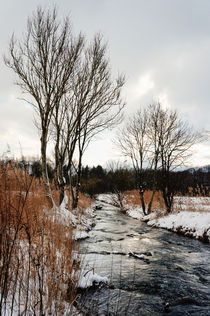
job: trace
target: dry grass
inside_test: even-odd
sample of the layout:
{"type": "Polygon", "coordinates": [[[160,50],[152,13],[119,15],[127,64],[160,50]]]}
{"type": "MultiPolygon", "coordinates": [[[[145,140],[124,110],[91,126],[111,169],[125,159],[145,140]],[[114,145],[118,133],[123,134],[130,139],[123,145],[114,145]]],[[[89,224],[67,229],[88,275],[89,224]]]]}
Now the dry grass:
{"type": "MultiPolygon", "coordinates": [[[[196,196],[197,197],[185,196],[178,196],[174,198],[174,204],[173,211],[178,212],[182,211],[197,212],[210,212],[210,197],[196,196]]],[[[131,190],[133,191],[128,191],[124,192],[124,195],[126,204],[137,205],[137,206],[141,205],[140,198],[138,190],[131,190]]],[[[153,203],[153,204],[152,210],[159,209],[165,210],[165,207],[161,192],[156,192],[153,203]]],[[[151,191],[146,191],[145,194],[145,199],[146,203],[148,203],[152,193],[151,191]]],[[[164,212],[159,214],[158,216],[163,216],[164,212]]]]}
{"type": "MultiPolygon", "coordinates": [[[[5,165],[1,162],[0,169],[0,208],[1,212],[0,219],[0,286],[1,284],[0,308],[1,314],[7,309],[13,314],[14,311],[19,314],[28,315],[35,315],[49,313],[56,315],[62,315],[67,300],[70,304],[74,300],[76,292],[76,281],[74,275],[76,263],[74,256],[74,244],[72,238],[72,229],[70,225],[63,225],[54,221],[48,217],[46,212],[47,204],[43,184],[23,171],[18,169],[12,164],[5,165]]],[[[81,195],[80,208],[89,206],[92,201],[88,198],[81,195]]],[[[54,200],[58,199],[58,192],[53,191],[54,200]]]]}
{"type": "Polygon", "coordinates": [[[92,203],[93,203],[93,199],[91,199],[91,198],[87,196],[82,193],[79,193],[79,199],[78,208],[82,210],[85,209],[89,208],[92,203]]]}
{"type": "Polygon", "coordinates": [[[205,212],[210,212],[210,198],[208,197],[197,196],[195,197],[184,197],[178,196],[180,197],[175,197],[174,204],[174,211],[180,212],[180,211],[199,212],[203,213],[201,212],[207,213],[205,212]]]}
{"type": "MultiPolygon", "coordinates": [[[[131,190],[133,191],[128,191],[124,192],[125,200],[127,204],[138,205],[138,206],[141,205],[139,191],[137,190],[131,190]]],[[[161,192],[159,191],[155,193],[155,194],[153,202],[153,209],[164,208],[164,203],[161,192]]],[[[145,194],[145,200],[146,204],[149,203],[152,193],[152,191],[146,191],[145,194]]]]}
{"type": "MultiPolygon", "coordinates": [[[[80,192],[79,194],[78,209],[78,210],[82,210],[81,211],[90,207],[93,202],[93,199],[92,199],[88,196],[80,192]]],[[[69,188],[67,188],[66,191],[67,197],[68,195],[69,205],[69,209],[71,209],[72,205],[72,199],[69,188]]],[[[53,196],[56,203],[57,204],[59,200],[59,195],[57,191],[54,191],[53,196]]]]}

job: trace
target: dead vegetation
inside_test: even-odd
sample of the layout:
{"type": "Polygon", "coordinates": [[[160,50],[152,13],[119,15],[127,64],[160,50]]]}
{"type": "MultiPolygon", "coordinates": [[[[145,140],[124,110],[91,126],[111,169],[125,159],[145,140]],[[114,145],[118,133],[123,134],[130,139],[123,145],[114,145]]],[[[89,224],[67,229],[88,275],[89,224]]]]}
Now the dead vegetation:
{"type": "MultiPolygon", "coordinates": [[[[72,229],[70,223],[63,225],[49,217],[46,212],[47,204],[44,185],[23,171],[17,168],[12,164],[6,164],[1,161],[0,168],[0,279],[0,284],[1,288],[0,299],[0,312],[2,316],[8,310],[11,316],[16,313],[19,315],[41,315],[45,314],[62,315],[66,307],[70,308],[75,298],[77,285],[77,281],[74,277],[77,259],[75,255],[74,243],[72,239],[72,229]]],[[[80,203],[80,208],[89,206],[90,200],[83,198],[80,203]]],[[[53,192],[54,197],[59,196],[56,192],[53,192]]]]}
{"type": "MultiPolygon", "coordinates": [[[[137,206],[141,205],[139,190],[132,190],[130,191],[125,191],[124,194],[125,203],[137,206]]],[[[160,191],[159,191],[155,193],[153,203],[153,209],[164,208],[164,203],[162,195],[160,191]]],[[[148,204],[150,200],[152,193],[152,191],[148,190],[146,191],[145,192],[145,203],[148,204]]]]}
{"type": "Polygon", "coordinates": [[[180,196],[175,197],[174,202],[174,211],[180,212],[181,211],[195,212],[199,212],[203,213],[210,212],[210,199],[209,197],[205,197],[200,195],[195,197],[189,196],[186,197],[180,196]]]}
{"type": "MultiPolygon", "coordinates": [[[[210,198],[208,197],[199,196],[193,197],[189,195],[190,196],[181,196],[179,195],[174,198],[173,212],[187,211],[192,212],[210,212],[210,198]]],[[[139,191],[137,190],[132,190],[130,191],[126,191],[123,193],[124,197],[124,203],[130,205],[139,206],[140,204],[140,200],[139,191]]],[[[163,200],[162,193],[159,191],[155,193],[155,195],[153,205],[153,211],[160,209],[164,210],[165,208],[164,202],[163,200]]],[[[145,202],[148,203],[150,199],[152,192],[153,191],[146,191],[145,194],[145,202]]]]}

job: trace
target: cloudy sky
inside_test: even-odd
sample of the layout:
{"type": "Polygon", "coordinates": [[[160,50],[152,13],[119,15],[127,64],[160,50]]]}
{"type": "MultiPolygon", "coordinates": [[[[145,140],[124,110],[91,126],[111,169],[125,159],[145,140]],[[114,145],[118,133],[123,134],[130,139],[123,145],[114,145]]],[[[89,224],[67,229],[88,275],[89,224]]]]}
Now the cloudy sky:
{"type": "MultiPolygon", "coordinates": [[[[13,32],[19,37],[25,29],[27,18],[40,4],[45,7],[57,5],[60,17],[70,14],[75,33],[81,31],[86,34],[87,38],[92,38],[95,33],[99,31],[103,34],[109,46],[108,50],[114,75],[119,72],[126,74],[126,85],[123,92],[126,102],[126,113],[133,113],[141,106],[158,100],[168,107],[177,109],[185,120],[199,129],[210,130],[210,0],[204,0],[67,0],[54,1],[40,0],[9,0],[5,1],[0,0],[1,7],[0,14],[0,58],[0,155],[6,150],[8,144],[13,153],[19,156],[21,152],[26,156],[38,156],[40,150],[39,137],[33,122],[33,109],[26,103],[20,100],[21,92],[18,87],[14,85],[15,78],[10,69],[5,67],[2,56],[7,53],[8,42],[13,32]]],[[[84,158],[84,163],[105,165],[108,160],[119,159],[119,155],[114,148],[111,141],[113,133],[107,132],[102,134],[90,146],[84,158]]],[[[194,165],[210,164],[210,147],[207,141],[206,143],[198,146],[197,151],[192,161],[194,165]]]]}

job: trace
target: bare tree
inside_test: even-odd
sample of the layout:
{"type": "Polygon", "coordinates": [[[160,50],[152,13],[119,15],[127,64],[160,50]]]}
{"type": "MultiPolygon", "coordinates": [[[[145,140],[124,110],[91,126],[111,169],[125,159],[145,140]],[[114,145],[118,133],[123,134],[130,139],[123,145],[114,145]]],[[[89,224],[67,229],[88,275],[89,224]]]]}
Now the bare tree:
{"type": "MultiPolygon", "coordinates": [[[[55,161],[56,179],[58,187],[60,191],[60,205],[64,197],[66,180],[64,177],[63,169],[65,164],[67,165],[67,170],[72,170],[72,161],[74,152],[78,137],[77,128],[78,122],[78,115],[76,105],[69,93],[63,99],[61,106],[53,112],[53,116],[52,125],[54,143],[55,161]]],[[[71,183],[71,171],[68,176],[71,183]]]]}
{"type": "MultiPolygon", "coordinates": [[[[76,148],[78,151],[78,162],[76,170],[77,176],[76,193],[72,189],[73,207],[76,208],[78,203],[82,163],[83,155],[90,142],[95,135],[107,128],[111,128],[120,122],[122,117],[122,110],[124,106],[121,96],[121,90],[125,82],[124,77],[119,75],[115,80],[112,79],[109,61],[106,56],[107,49],[100,34],[96,34],[94,38],[90,43],[87,48],[84,48],[80,61],[74,69],[74,78],[67,100],[65,100],[66,107],[64,107],[64,119],[61,119],[59,124],[54,124],[56,131],[56,135],[62,131],[61,123],[66,125],[62,135],[63,144],[59,146],[60,141],[57,135],[56,143],[57,153],[59,151],[59,155],[63,157],[60,167],[60,173],[63,166],[64,158],[67,159],[68,170],[71,170],[73,156],[76,148]]],[[[63,179],[60,175],[59,179],[63,179]]],[[[60,117],[63,117],[61,112],[60,117]]]]}
{"type": "Polygon", "coordinates": [[[122,112],[124,105],[124,103],[121,97],[121,90],[125,82],[124,76],[120,75],[114,80],[112,79],[110,66],[108,58],[106,56],[107,47],[103,42],[102,36],[100,34],[96,34],[93,40],[85,52],[84,57],[84,61],[78,71],[76,84],[74,90],[76,101],[80,109],[78,119],[78,145],[79,159],[77,173],[76,198],[75,199],[74,207],[77,207],[79,195],[80,181],[81,176],[82,160],[83,155],[89,144],[96,134],[108,128],[112,128],[120,122],[122,118],[122,112]]]}
{"type": "MultiPolygon", "coordinates": [[[[129,118],[127,122],[123,128],[121,128],[115,140],[115,143],[120,150],[123,155],[130,158],[136,175],[136,179],[139,191],[142,208],[145,215],[151,210],[147,209],[144,197],[144,193],[146,188],[145,180],[143,176],[145,168],[152,168],[152,160],[149,160],[150,149],[151,145],[151,140],[148,136],[149,116],[146,108],[142,110],[139,110],[136,114],[129,118]]],[[[152,205],[152,201],[150,203],[150,209],[152,205]]]]}
{"type": "Polygon", "coordinates": [[[33,105],[38,114],[41,133],[41,146],[42,172],[46,190],[46,194],[51,206],[53,203],[50,192],[50,188],[47,171],[47,160],[46,156],[47,148],[47,142],[49,134],[49,128],[52,118],[53,112],[58,110],[63,97],[70,88],[71,82],[71,78],[75,64],[80,54],[81,48],[83,45],[83,37],[80,35],[74,38],[72,34],[70,21],[67,17],[62,24],[58,21],[56,9],[51,11],[44,10],[39,7],[32,17],[28,19],[27,29],[21,41],[17,41],[14,36],[12,36],[9,47],[9,57],[5,59],[6,65],[12,69],[18,77],[17,85],[19,85],[24,93],[30,94],[31,98],[26,101],[33,105]]]}
{"type": "Polygon", "coordinates": [[[200,134],[196,132],[186,123],[181,120],[177,112],[169,109],[165,109],[158,103],[149,106],[137,112],[119,132],[115,141],[116,144],[123,154],[131,159],[136,175],[139,188],[141,204],[144,214],[150,213],[155,192],[160,185],[167,211],[170,212],[172,208],[174,192],[170,175],[173,170],[183,165],[192,153],[191,148],[200,138],[200,134]],[[145,173],[145,169],[151,169],[153,174],[152,179],[152,184],[149,185],[152,190],[152,195],[146,208],[144,197],[144,192],[147,187],[147,183],[143,176],[145,173]],[[161,179],[157,184],[157,171],[161,175],[161,179]]]}
{"type": "Polygon", "coordinates": [[[183,167],[184,165],[192,154],[192,146],[196,144],[199,140],[202,141],[201,134],[198,132],[194,131],[192,127],[181,119],[176,111],[164,109],[159,105],[159,112],[158,131],[159,143],[160,157],[159,161],[161,173],[161,189],[166,208],[169,213],[172,209],[174,193],[174,188],[173,184],[171,180],[171,172],[179,167],[183,167]]]}

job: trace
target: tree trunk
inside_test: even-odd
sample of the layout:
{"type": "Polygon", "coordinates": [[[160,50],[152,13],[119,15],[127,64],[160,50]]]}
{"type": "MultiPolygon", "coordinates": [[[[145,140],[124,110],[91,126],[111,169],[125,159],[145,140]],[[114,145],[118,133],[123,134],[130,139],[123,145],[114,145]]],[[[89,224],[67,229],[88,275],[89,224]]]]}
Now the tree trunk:
{"type": "Polygon", "coordinates": [[[150,199],[147,210],[147,214],[150,214],[151,212],[152,205],[154,197],[156,190],[153,189],[151,198],[150,199]]]}
{"type": "Polygon", "coordinates": [[[168,189],[167,187],[163,189],[163,197],[166,208],[168,213],[170,213],[172,211],[173,199],[173,194],[169,192],[168,193],[168,189]]]}
{"type": "Polygon", "coordinates": [[[65,183],[63,170],[63,166],[64,164],[62,160],[60,158],[58,164],[58,170],[57,172],[58,176],[57,174],[58,180],[59,196],[59,205],[61,205],[62,201],[63,201],[65,193],[65,183]]]}
{"type": "Polygon", "coordinates": [[[59,194],[60,192],[59,199],[59,204],[60,206],[64,198],[65,192],[65,184],[60,187],[60,191],[59,194]]]}
{"type": "Polygon", "coordinates": [[[76,191],[75,201],[74,199],[73,204],[73,209],[76,209],[78,205],[79,198],[80,186],[81,177],[82,161],[82,152],[80,152],[79,157],[79,161],[77,175],[76,191]]]}
{"type": "Polygon", "coordinates": [[[139,192],[140,196],[141,204],[144,215],[148,215],[146,213],[146,208],[144,198],[144,191],[141,185],[139,188],[139,192]]]}
{"type": "Polygon", "coordinates": [[[157,168],[158,158],[157,160],[158,155],[156,151],[156,158],[154,167],[153,176],[153,182],[152,191],[152,195],[151,197],[148,205],[147,214],[150,214],[151,212],[153,202],[155,194],[157,190],[157,168]]]}
{"type": "Polygon", "coordinates": [[[41,151],[42,169],[42,176],[45,188],[45,192],[49,207],[51,208],[54,207],[54,202],[52,198],[50,186],[48,175],[47,166],[46,150],[47,148],[47,131],[43,131],[42,133],[41,142],[41,151]]]}

